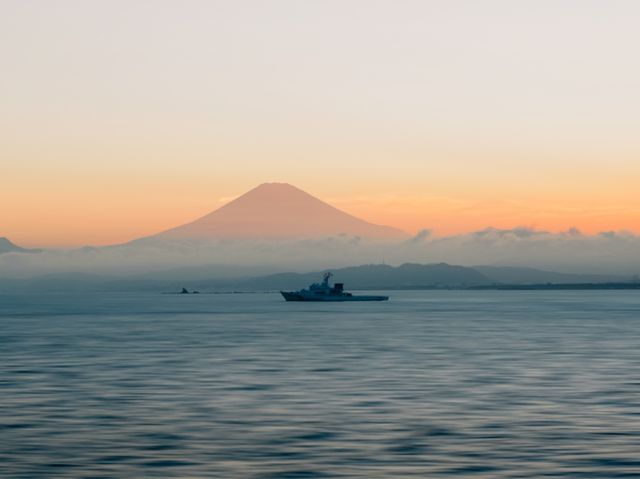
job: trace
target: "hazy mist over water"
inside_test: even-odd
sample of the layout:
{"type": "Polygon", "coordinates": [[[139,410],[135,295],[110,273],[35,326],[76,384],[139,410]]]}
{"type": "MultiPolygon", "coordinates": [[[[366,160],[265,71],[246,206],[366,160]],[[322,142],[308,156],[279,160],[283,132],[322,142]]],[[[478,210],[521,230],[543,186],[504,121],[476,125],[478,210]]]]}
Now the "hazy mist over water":
{"type": "Polygon", "coordinates": [[[128,244],[101,248],[85,248],[70,250],[47,250],[37,253],[12,253],[0,254],[0,278],[25,277],[53,274],[82,273],[101,275],[137,275],[186,267],[200,267],[204,265],[218,265],[222,276],[228,276],[231,263],[245,274],[261,274],[265,272],[304,271],[384,262],[397,265],[407,262],[424,263],[444,262],[468,266],[483,264],[510,266],[529,266],[553,271],[594,274],[618,274],[631,275],[640,273],[640,236],[629,232],[604,232],[597,235],[585,235],[576,230],[554,233],[527,228],[501,229],[487,228],[483,230],[457,236],[439,237],[427,229],[409,239],[400,241],[380,241],[349,235],[271,241],[254,239],[197,241],[189,240],[142,240],[128,244]]]}
{"type": "Polygon", "coordinates": [[[0,476],[4,478],[97,477],[325,478],[472,477],[484,478],[549,477],[601,478],[636,477],[640,474],[640,348],[640,298],[636,292],[494,292],[430,291],[394,292],[389,303],[288,304],[275,294],[211,295],[0,295],[0,476]]]}

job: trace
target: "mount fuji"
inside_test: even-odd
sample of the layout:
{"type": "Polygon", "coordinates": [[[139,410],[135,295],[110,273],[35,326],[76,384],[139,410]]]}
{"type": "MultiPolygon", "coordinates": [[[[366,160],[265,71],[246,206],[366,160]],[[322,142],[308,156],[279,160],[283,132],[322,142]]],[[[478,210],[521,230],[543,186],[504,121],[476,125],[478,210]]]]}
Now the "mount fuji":
{"type": "Polygon", "coordinates": [[[264,183],[251,190],[216,210],[196,220],[149,237],[151,239],[172,240],[176,239],[203,240],[238,239],[267,240],[320,238],[343,235],[354,236],[369,239],[403,239],[409,236],[402,231],[392,227],[374,224],[358,218],[340,210],[289,184],[283,183],[264,183]]]}

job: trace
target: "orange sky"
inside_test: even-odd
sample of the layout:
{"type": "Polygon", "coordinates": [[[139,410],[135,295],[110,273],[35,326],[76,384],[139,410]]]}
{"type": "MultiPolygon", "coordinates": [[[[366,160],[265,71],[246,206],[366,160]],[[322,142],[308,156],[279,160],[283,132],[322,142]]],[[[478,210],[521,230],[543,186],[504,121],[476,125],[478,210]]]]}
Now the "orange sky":
{"type": "Polygon", "coordinates": [[[603,2],[587,0],[513,0],[329,1],[280,0],[275,2],[245,1],[142,2],[62,0],[54,3],[11,2],[0,17],[0,55],[3,59],[0,152],[0,234],[26,246],[69,246],[112,244],[151,234],[201,216],[264,181],[289,182],[354,215],[414,232],[431,227],[438,234],[453,234],[488,227],[530,226],[556,231],[576,227],[586,232],[623,229],[640,232],[640,144],[637,131],[640,124],[640,64],[633,61],[640,38],[638,1],[603,2]]]}
{"type": "MultiPolygon", "coordinates": [[[[128,179],[121,177],[103,175],[99,184],[52,177],[31,183],[38,194],[28,191],[8,193],[17,199],[18,208],[8,208],[2,218],[4,234],[20,244],[27,246],[68,246],[113,244],[154,233],[191,220],[221,206],[228,200],[252,187],[254,183],[238,188],[210,188],[208,177],[199,178],[189,177],[181,181],[148,178],[128,179]]],[[[624,183],[618,191],[609,186],[591,194],[569,196],[550,191],[543,195],[513,192],[509,195],[471,190],[467,195],[451,196],[396,192],[379,194],[370,192],[361,195],[345,192],[347,182],[339,181],[338,188],[298,185],[341,209],[370,221],[399,227],[413,234],[425,227],[432,229],[439,235],[460,233],[492,226],[502,228],[525,226],[558,231],[576,227],[587,233],[616,229],[625,229],[638,232],[640,221],[640,205],[633,190],[624,189],[624,183]]]]}

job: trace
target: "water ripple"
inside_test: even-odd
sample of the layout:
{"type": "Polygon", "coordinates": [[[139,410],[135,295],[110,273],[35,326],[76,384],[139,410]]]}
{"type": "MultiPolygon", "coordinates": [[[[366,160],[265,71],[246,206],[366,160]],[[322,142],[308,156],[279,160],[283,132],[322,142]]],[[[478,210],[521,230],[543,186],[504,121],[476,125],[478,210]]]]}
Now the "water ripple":
{"type": "Polygon", "coordinates": [[[274,295],[203,295],[186,298],[158,295],[0,296],[0,475],[4,478],[303,478],[603,478],[640,477],[640,380],[640,299],[636,292],[481,292],[431,291],[395,293],[389,304],[291,305],[274,295]]]}

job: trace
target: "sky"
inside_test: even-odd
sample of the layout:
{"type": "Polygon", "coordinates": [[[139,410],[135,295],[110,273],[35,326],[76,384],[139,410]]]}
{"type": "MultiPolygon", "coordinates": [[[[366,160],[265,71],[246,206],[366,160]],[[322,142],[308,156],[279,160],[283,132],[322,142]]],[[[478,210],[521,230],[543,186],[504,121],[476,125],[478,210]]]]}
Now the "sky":
{"type": "Polygon", "coordinates": [[[172,1],[0,0],[0,234],[25,247],[67,247],[121,243],[193,220],[263,182],[287,182],[366,220],[398,227],[414,234],[425,227],[442,236],[488,228],[525,227],[559,232],[575,227],[588,234],[613,230],[640,232],[640,56],[639,2],[632,0],[374,0],[172,1]]]}

